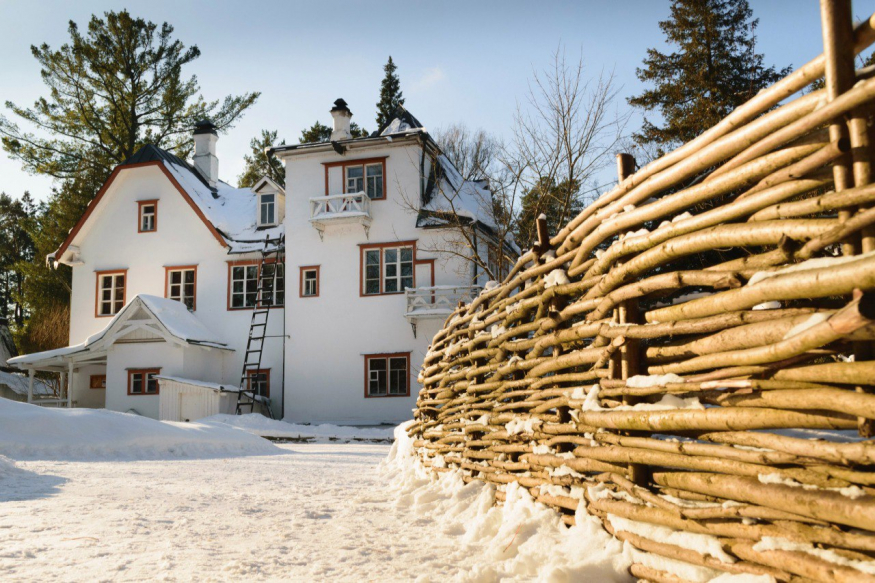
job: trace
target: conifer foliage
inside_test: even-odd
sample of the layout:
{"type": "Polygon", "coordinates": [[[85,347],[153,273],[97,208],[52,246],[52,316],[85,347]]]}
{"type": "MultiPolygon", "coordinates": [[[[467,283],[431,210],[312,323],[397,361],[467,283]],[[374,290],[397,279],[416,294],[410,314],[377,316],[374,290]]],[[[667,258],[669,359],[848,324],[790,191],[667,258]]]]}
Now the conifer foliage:
{"type": "MultiPolygon", "coordinates": [[[[317,120],[311,127],[302,131],[299,143],[305,143],[328,142],[332,132],[332,128],[322,123],[317,120]]],[[[367,137],[370,133],[365,129],[359,127],[355,122],[351,122],[350,127],[350,132],[353,138],[367,137]]]]}
{"type": "Polygon", "coordinates": [[[281,186],[285,187],[285,172],[281,161],[274,156],[267,153],[268,149],[277,146],[285,145],[285,140],[278,141],[278,131],[262,130],[260,137],[253,138],[250,142],[251,154],[244,156],[244,172],[238,178],[238,188],[252,187],[257,181],[266,176],[281,186]]]}
{"type": "Polygon", "coordinates": [[[379,128],[392,119],[392,115],[398,108],[404,104],[403,94],[400,87],[400,79],[396,73],[397,67],[390,55],[384,69],[385,75],[381,84],[380,99],[377,105],[377,111],[376,123],[379,128]]]}
{"type": "Polygon", "coordinates": [[[642,68],[636,69],[638,79],[654,86],[629,100],[629,104],[660,115],[664,123],[660,126],[645,117],[642,129],[633,136],[637,143],[654,148],[658,154],[691,140],[716,123],[763,88],[775,82],[791,70],[776,71],[775,66],[765,67],[763,55],[756,52],[756,30],[759,20],[754,18],[747,0],[673,0],[669,19],[658,23],[673,51],[665,53],[649,48],[642,68]]]}

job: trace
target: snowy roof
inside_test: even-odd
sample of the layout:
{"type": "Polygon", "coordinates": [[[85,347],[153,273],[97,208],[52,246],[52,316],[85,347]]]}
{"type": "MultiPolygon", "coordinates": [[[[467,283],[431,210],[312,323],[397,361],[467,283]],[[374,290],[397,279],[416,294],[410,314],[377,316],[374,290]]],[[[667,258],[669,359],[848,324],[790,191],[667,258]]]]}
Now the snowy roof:
{"type": "Polygon", "coordinates": [[[150,316],[156,320],[168,335],[183,343],[199,346],[231,350],[216,334],[211,331],[182,303],[175,300],[139,293],[120,312],[115,315],[105,328],[78,344],[52,350],[24,355],[10,359],[8,365],[26,369],[30,365],[51,367],[63,365],[72,356],[88,352],[98,352],[108,347],[115,340],[109,332],[121,327],[122,323],[126,322],[142,308],[150,316]],[[100,342],[106,338],[111,340],[108,342],[100,342]]]}
{"type": "Polygon", "coordinates": [[[198,171],[178,158],[174,161],[165,159],[161,161],[214,227],[222,234],[229,246],[229,253],[241,253],[263,249],[265,238],[273,240],[279,239],[284,231],[283,225],[262,229],[257,227],[257,196],[250,188],[235,188],[219,180],[214,191],[203,180],[198,171]]]}
{"type": "Polygon", "coordinates": [[[493,212],[493,198],[486,181],[464,179],[455,166],[444,154],[437,154],[433,172],[429,179],[422,203],[420,215],[417,223],[417,227],[438,226],[446,222],[441,216],[452,213],[493,230],[497,229],[493,212]]]}
{"type": "MultiPolygon", "coordinates": [[[[20,395],[26,395],[28,391],[29,377],[22,373],[15,373],[0,371],[0,385],[5,385],[14,392],[20,395]]],[[[35,378],[33,388],[33,395],[42,396],[54,395],[52,388],[41,379],[35,378]]]]}
{"type": "Polygon", "coordinates": [[[220,180],[212,189],[199,171],[182,159],[154,145],[146,145],[114,169],[113,173],[89,205],[84,214],[56,252],[46,257],[54,263],[65,262],[68,249],[118,173],[127,167],[148,164],[160,164],[202,220],[221,244],[228,247],[228,253],[233,254],[263,250],[266,238],[272,242],[272,247],[281,243],[284,230],[283,225],[261,230],[257,225],[257,195],[249,188],[235,188],[220,180]]]}
{"type": "Polygon", "coordinates": [[[422,123],[402,106],[400,106],[387,121],[370,136],[371,137],[396,135],[422,132],[426,131],[422,123]]]}

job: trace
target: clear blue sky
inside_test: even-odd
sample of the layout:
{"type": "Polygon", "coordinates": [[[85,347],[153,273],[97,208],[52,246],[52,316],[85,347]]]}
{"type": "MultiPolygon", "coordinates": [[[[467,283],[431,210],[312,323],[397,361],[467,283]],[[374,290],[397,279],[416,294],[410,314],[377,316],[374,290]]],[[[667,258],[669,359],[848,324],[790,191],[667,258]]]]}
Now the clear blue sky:
{"type": "MultiPolygon", "coordinates": [[[[663,45],[657,22],[668,16],[668,0],[583,1],[536,0],[430,1],[221,1],[152,0],[144,2],[0,0],[0,101],[28,105],[46,92],[29,45],[46,42],[55,48],[67,41],[68,20],[75,20],[83,29],[92,14],[127,7],[132,13],[158,23],[166,21],[174,25],[176,38],[199,47],[203,55],[184,72],[196,75],[207,100],[258,89],[263,94],[236,127],[219,139],[220,178],[235,184],[251,139],[262,128],[277,129],[288,142],[296,143],[302,129],[318,120],[330,125],[329,107],[335,98],[345,97],[358,123],[372,131],[382,69],[389,54],[396,61],[407,108],[430,129],[459,121],[506,137],[518,101],[523,99],[533,70],[545,67],[561,41],[573,57],[581,50],[590,72],[614,69],[620,90],[619,107],[626,109],[625,98],[643,89],[634,74],[648,47],[663,45]]],[[[822,51],[817,0],[750,0],[759,21],[759,48],[770,64],[799,66],[822,51]]],[[[27,189],[40,200],[45,197],[52,182],[26,173],[0,151],[0,189],[16,197],[27,189]]],[[[875,7],[875,2],[855,1],[855,15],[865,18],[875,7]]],[[[631,118],[630,129],[638,128],[641,116],[631,118]]]]}

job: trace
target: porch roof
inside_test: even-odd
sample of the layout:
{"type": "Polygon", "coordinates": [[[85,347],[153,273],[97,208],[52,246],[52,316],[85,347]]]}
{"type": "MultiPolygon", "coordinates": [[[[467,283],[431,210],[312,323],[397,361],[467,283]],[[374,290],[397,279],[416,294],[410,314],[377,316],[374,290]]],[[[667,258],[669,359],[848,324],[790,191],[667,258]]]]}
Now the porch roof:
{"type": "Polygon", "coordinates": [[[188,345],[225,350],[233,350],[208,328],[180,302],[151,295],[141,294],[136,296],[116,314],[103,330],[87,338],[84,342],[57,349],[23,355],[7,360],[8,364],[20,369],[53,370],[66,370],[70,364],[105,363],[108,348],[124,336],[136,330],[145,330],[177,345],[188,345]]]}

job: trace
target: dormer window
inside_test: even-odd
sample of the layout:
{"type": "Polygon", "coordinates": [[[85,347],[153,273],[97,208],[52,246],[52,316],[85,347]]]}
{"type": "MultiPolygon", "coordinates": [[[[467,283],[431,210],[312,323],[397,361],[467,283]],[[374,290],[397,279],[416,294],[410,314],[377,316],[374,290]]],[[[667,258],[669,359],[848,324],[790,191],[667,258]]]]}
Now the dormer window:
{"type": "Polygon", "coordinates": [[[259,226],[271,226],[276,225],[276,194],[272,193],[264,193],[259,195],[259,226]]]}
{"type": "Polygon", "coordinates": [[[147,201],[138,201],[138,232],[142,233],[149,232],[155,232],[157,229],[157,200],[151,200],[147,201]]]}

